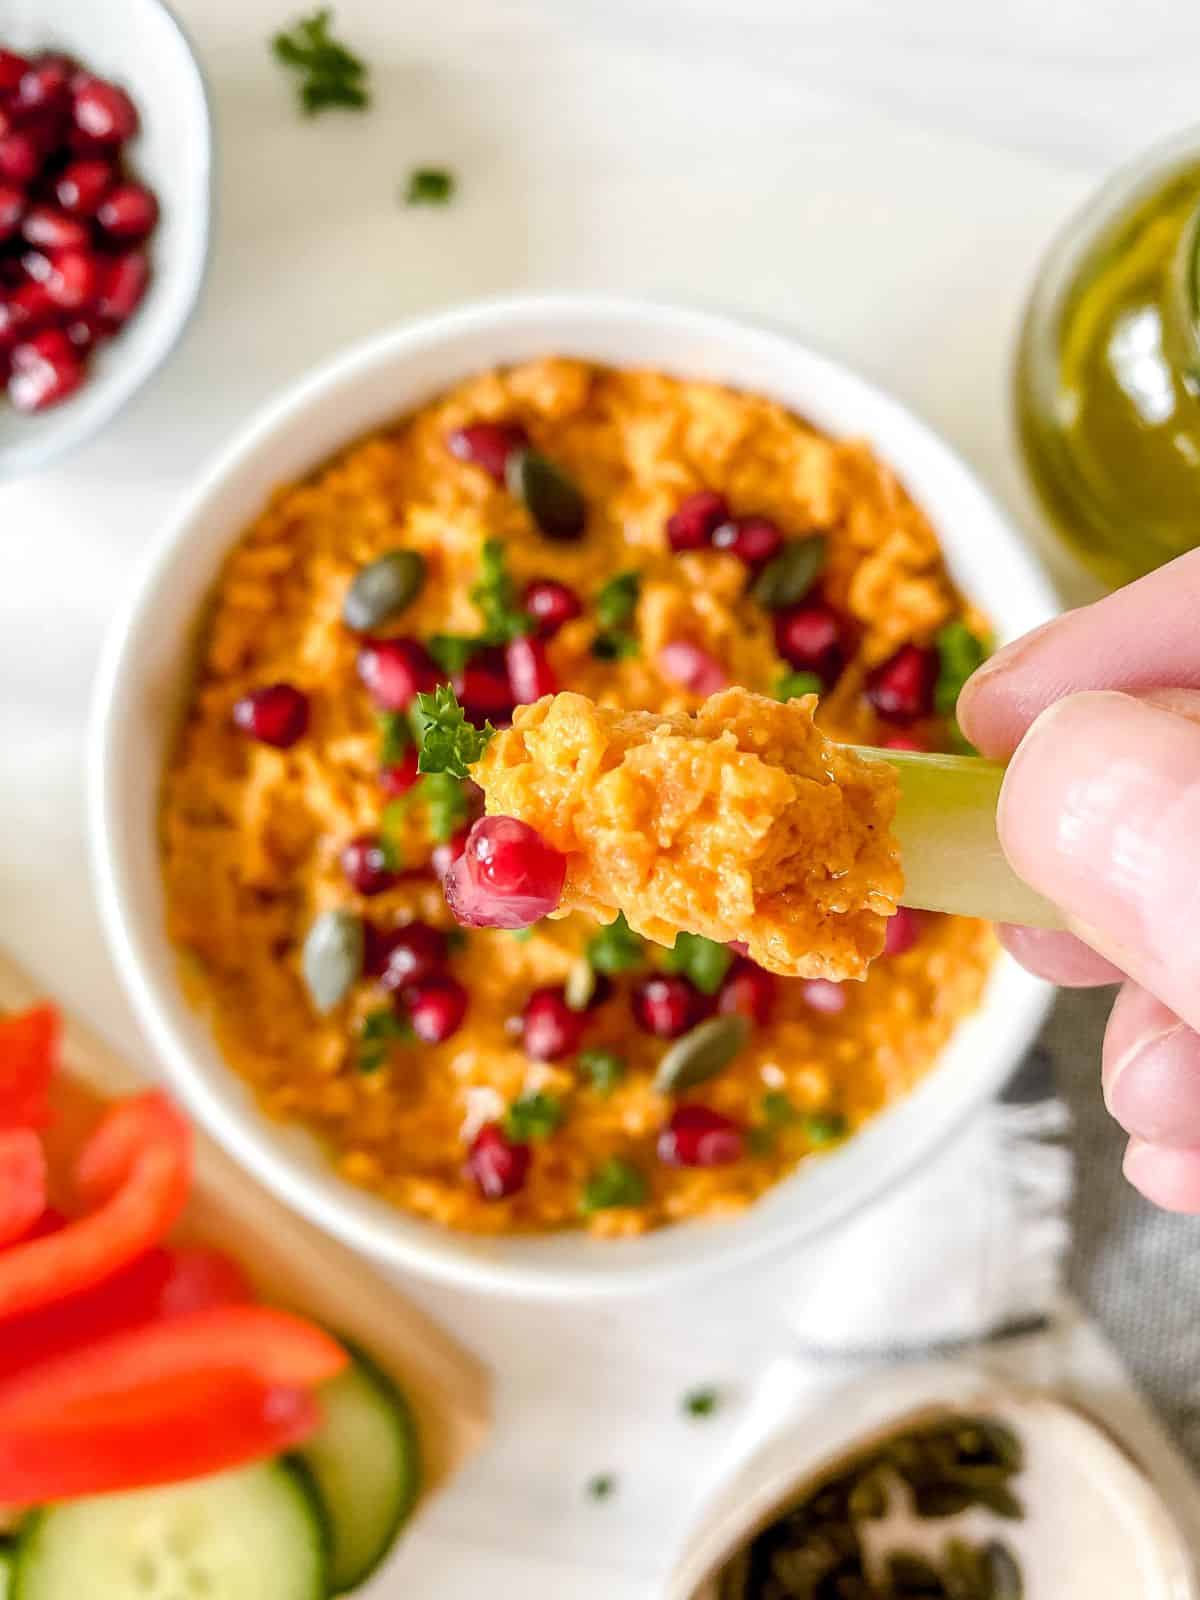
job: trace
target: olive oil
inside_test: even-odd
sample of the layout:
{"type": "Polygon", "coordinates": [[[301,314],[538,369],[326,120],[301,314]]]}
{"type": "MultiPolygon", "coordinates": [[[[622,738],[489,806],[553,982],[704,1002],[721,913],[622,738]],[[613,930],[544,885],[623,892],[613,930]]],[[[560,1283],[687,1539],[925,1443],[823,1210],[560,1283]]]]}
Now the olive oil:
{"type": "Polygon", "coordinates": [[[1189,157],[1140,184],[1080,242],[1071,241],[1067,261],[1053,262],[1030,307],[1018,359],[1016,396],[1022,447],[1035,486],[1068,546],[1105,582],[1117,586],[1200,544],[1200,150],[1189,157]]]}

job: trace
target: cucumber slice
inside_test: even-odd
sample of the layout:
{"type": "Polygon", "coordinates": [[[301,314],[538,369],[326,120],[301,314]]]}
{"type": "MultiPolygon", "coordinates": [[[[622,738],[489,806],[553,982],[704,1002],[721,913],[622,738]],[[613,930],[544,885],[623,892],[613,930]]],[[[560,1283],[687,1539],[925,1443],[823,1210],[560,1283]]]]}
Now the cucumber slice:
{"type": "Polygon", "coordinates": [[[0,1600],[9,1600],[12,1594],[14,1563],[14,1553],[11,1546],[5,1544],[0,1547],[0,1600]]]}
{"type": "Polygon", "coordinates": [[[35,1517],[18,1545],[11,1600],[198,1600],[324,1600],[328,1579],[326,1537],[320,1506],[302,1470],[276,1461],[167,1487],[83,1499],[47,1509],[35,1517]]]}
{"type": "Polygon", "coordinates": [[[366,1356],[351,1347],[352,1362],[344,1372],[321,1388],[320,1397],[326,1421],[298,1455],[311,1477],[324,1506],[330,1541],[329,1590],[337,1595],[360,1585],[386,1556],[415,1501],[420,1483],[419,1446],[409,1407],[393,1383],[366,1356]]]}

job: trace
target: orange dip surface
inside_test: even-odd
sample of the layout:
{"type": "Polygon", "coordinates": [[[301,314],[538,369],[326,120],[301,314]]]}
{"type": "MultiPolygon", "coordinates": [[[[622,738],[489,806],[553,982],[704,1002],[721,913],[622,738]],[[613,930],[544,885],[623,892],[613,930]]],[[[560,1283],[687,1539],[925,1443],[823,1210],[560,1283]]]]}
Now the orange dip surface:
{"type": "MultiPolygon", "coordinates": [[[[809,777],[803,745],[787,742],[817,693],[815,727],[844,743],[952,748],[955,730],[933,681],[946,626],[983,627],[948,575],[930,522],[866,444],[829,438],[773,402],[718,386],[552,358],[477,376],[278,491],[233,546],[210,598],[190,697],[164,777],[161,823],[168,923],[189,987],[229,1061],[270,1116],[312,1131],[341,1175],[438,1224],[490,1234],[581,1227],[612,1236],[737,1210],[908,1091],[979,1000],[995,944],[986,924],[901,912],[887,920],[887,946],[857,983],[781,977],[726,948],[713,880],[725,873],[755,910],[754,947],[766,963],[795,935],[782,902],[768,910],[794,822],[844,851],[848,874],[804,886],[826,924],[840,918],[848,971],[870,957],[900,877],[862,815],[836,821],[797,799],[809,777]],[[480,806],[473,784],[416,777],[408,714],[380,706],[360,667],[370,640],[410,640],[456,680],[463,705],[503,678],[506,642],[528,628],[526,590],[547,579],[565,587],[574,605],[533,639],[559,698],[517,712],[493,759],[559,724],[561,737],[616,750],[612,829],[642,805],[661,743],[688,744],[697,717],[699,792],[685,801],[664,783],[649,802],[652,830],[629,838],[624,871],[652,883],[661,825],[677,809],[688,862],[630,914],[652,939],[608,919],[618,898],[581,866],[570,889],[587,908],[520,933],[457,930],[436,876],[480,806]],[[455,431],[486,422],[516,428],[578,488],[587,512],[578,537],[547,538],[509,483],[447,446],[455,431]],[[398,550],[424,558],[418,592],[366,635],[342,618],[348,590],[365,565],[398,550]],[[767,522],[788,549],[805,541],[821,558],[802,593],[782,602],[743,535],[746,518],[767,522]],[[249,734],[238,708],[267,685],[296,690],[306,714],[282,748],[249,734]],[[304,973],[314,925],[336,923],[341,979],[317,1001],[304,973]],[[398,981],[394,950],[417,933],[434,949],[436,971],[415,986],[398,981]],[[704,688],[679,671],[680,645],[729,688],[716,740],[704,688]],[[673,880],[708,938],[652,943],[674,918],[673,880]],[[377,845],[373,878],[348,869],[347,845],[377,845]],[[726,772],[754,775],[737,805],[721,801],[726,772]],[[715,508],[695,543],[696,495],[715,508]],[[740,1017],[731,1028],[689,1044],[695,1029],[740,1017]]],[[[587,829],[604,825],[605,784],[588,796],[587,829]]]]}
{"type": "Polygon", "coordinates": [[[568,857],[562,906],[610,923],[620,911],[636,933],[670,947],[681,929],[724,944],[740,941],[759,965],[792,978],[861,979],[884,945],[886,918],[894,914],[902,889],[902,872],[890,831],[898,786],[893,771],[825,738],[812,721],[817,695],[786,703],[734,687],[708,698],[696,711],[659,714],[599,706],[569,691],[517,709],[511,729],[498,734],[473,769],[490,813],[516,816],[568,857]]]}

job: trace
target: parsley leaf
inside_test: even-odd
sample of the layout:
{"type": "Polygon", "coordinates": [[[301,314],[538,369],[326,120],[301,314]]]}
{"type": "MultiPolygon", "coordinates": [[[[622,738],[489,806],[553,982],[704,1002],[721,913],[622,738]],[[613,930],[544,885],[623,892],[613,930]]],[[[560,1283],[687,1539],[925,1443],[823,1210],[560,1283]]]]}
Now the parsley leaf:
{"type": "Polygon", "coordinates": [[[630,620],[636,608],[640,593],[641,577],[637,570],[629,570],[618,574],[604,584],[595,597],[594,606],[596,617],[602,628],[607,630],[619,628],[630,620]]]}
{"type": "Polygon", "coordinates": [[[431,693],[419,693],[416,703],[421,731],[419,771],[424,774],[446,774],[462,780],[469,776],[468,766],[479,760],[496,730],[488,721],[480,729],[468,720],[449,685],[441,684],[431,693]]]}
{"type": "Polygon", "coordinates": [[[623,1077],[625,1070],[625,1063],[622,1057],[613,1050],[598,1047],[581,1050],[578,1059],[578,1067],[589,1078],[592,1089],[598,1094],[607,1095],[623,1077]]]}
{"type": "Polygon", "coordinates": [[[607,1159],[586,1181],[580,1198],[580,1208],[585,1216],[600,1210],[640,1205],[646,1199],[646,1182],[642,1173],[629,1162],[615,1156],[607,1159]]]}
{"type": "Polygon", "coordinates": [[[426,807],[429,833],[437,843],[448,841],[466,821],[469,813],[469,805],[462,781],[447,772],[437,772],[424,775],[419,784],[420,799],[426,807]]]}
{"type": "Polygon", "coordinates": [[[846,1119],[840,1115],[832,1113],[811,1113],[801,1119],[805,1135],[809,1143],[815,1146],[822,1146],[838,1142],[847,1136],[848,1130],[846,1119]]]}
{"type": "Polygon", "coordinates": [[[763,1094],[760,1104],[761,1113],[765,1124],[769,1127],[776,1128],[796,1122],[799,1118],[795,1107],[787,1094],[777,1090],[770,1090],[763,1094]]]}
{"type": "Polygon", "coordinates": [[[815,693],[819,694],[823,692],[823,682],[817,674],[807,671],[789,671],[782,675],[775,687],[775,698],[783,702],[815,693]]]}
{"type": "Polygon", "coordinates": [[[531,632],[535,621],[518,605],[514,584],[506,565],[504,543],[496,539],[489,539],[483,544],[479,579],[470,592],[470,597],[480,611],[484,621],[483,643],[503,644],[531,632]]]}
{"type": "Polygon", "coordinates": [[[623,913],[619,913],[615,921],[602,928],[589,940],[586,950],[587,959],[596,970],[610,976],[632,970],[641,965],[644,959],[644,944],[642,939],[630,929],[623,913]]]}
{"type": "Polygon", "coordinates": [[[399,712],[387,711],[379,713],[377,719],[380,736],[379,762],[381,767],[390,767],[399,764],[414,738],[412,727],[406,715],[399,712]]]}
{"type": "Polygon", "coordinates": [[[333,12],[326,8],[315,11],[310,17],[298,20],[290,30],[279,31],[270,42],[272,50],[279,63],[303,76],[296,86],[304,114],[313,115],[332,106],[363,110],[370,102],[366,84],[367,68],[363,61],[342,44],[331,37],[330,28],[333,12]]]}
{"type": "Polygon", "coordinates": [[[602,1473],[594,1476],[587,1483],[587,1493],[590,1498],[597,1500],[602,1500],[608,1498],[614,1493],[616,1486],[616,1477],[609,1473],[602,1473]]]}
{"type": "Polygon", "coordinates": [[[482,646],[482,641],[468,635],[434,634],[425,641],[427,650],[444,673],[450,676],[460,673],[482,646]]]}
{"type": "Polygon", "coordinates": [[[389,1007],[381,1007],[368,1012],[363,1018],[359,1029],[356,1065],[360,1073],[369,1074],[379,1069],[389,1057],[391,1045],[400,1040],[410,1039],[414,1036],[411,1024],[399,1016],[389,1007]]]}
{"type": "Polygon", "coordinates": [[[705,995],[714,995],[719,988],[732,962],[732,954],[725,946],[701,936],[681,931],[676,937],[675,944],[663,957],[663,968],[670,972],[682,974],[705,995]]]}
{"type": "Polygon", "coordinates": [[[712,1387],[700,1387],[689,1392],[683,1397],[682,1407],[687,1415],[694,1418],[705,1418],[711,1415],[718,1409],[719,1397],[717,1390],[712,1387]]]}
{"type": "Polygon", "coordinates": [[[935,705],[938,712],[948,717],[954,714],[959,693],[967,680],[986,658],[988,653],[986,641],[973,633],[960,620],[945,625],[937,634],[934,641],[939,661],[939,671],[935,691],[935,705]]]}
{"type": "Polygon", "coordinates": [[[638,657],[640,653],[640,642],[636,636],[623,629],[614,629],[607,632],[599,633],[591,644],[591,653],[595,659],[606,661],[616,661],[638,657]]]}
{"type": "Polygon", "coordinates": [[[543,1092],[525,1093],[517,1099],[508,1110],[505,1120],[505,1131],[509,1138],[517,1142],[527,1142],[531,1139],[543,1139],[553,1133],[561,1123],[564,1113],[561,1101],[556,1097],[543,1092]]]}
{"type": "Polygon", "coordinates": [[[426,168],[416,168],[411,171],[405,192],[405,203],[410,206],[421,204],[443,205],[449,202],[455,192],[456,182],[454,174],[444,169],[426,168]]]}

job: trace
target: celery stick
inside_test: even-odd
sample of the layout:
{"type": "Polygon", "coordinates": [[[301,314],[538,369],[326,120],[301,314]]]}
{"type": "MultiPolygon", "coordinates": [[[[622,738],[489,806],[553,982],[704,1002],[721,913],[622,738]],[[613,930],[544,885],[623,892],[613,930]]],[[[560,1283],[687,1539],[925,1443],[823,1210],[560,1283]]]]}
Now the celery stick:
{"type": "Polygon", "coordinates": [[[1001,849],[996,830],[996,813],[1004,766],[976,757],[858,748],[864,758],[887,761],[897,772],[901,794],[894,826],[905,878],[904,903],[916,908],[1049,928],[1063,927],[1062,913],[1015,875],[1001,849]]]}

